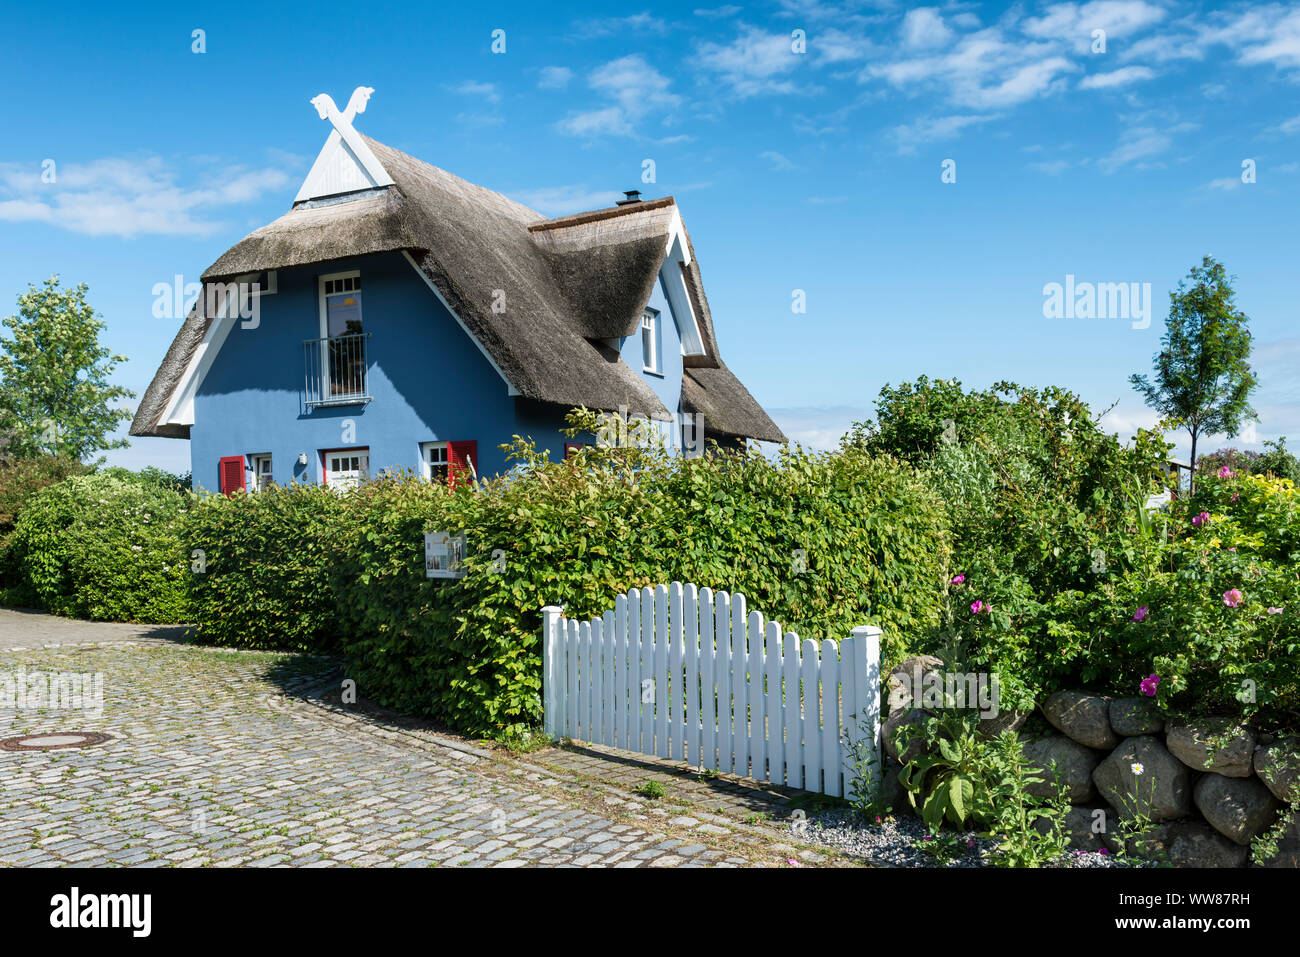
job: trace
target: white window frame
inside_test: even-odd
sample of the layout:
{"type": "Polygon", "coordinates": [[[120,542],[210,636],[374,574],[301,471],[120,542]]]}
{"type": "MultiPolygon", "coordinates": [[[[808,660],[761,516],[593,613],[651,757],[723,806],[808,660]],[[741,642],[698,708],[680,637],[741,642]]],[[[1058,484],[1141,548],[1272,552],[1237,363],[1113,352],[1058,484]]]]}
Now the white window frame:
{"type": "MultiPolygon", "coordinates": [[[[328,315],[326,294],[325,290],[327,282],[352,278],[360,280],[361,276],[360,269],[322,275],[318,277],[318,298],[320,339],[329,339],[328,326],[328,315]]],[[[364,297],[362,311],[363,315],[362,322],[365,323],[364,312],[364,297]]]]}
{"type": "Polygon", "coordinates": [[[327,487],[339,491],[349,490],[358,486],[364,478],[368,478],[370,467],[368,448],[333,450],[324,452],[323,477],[327,487]],[[331,459],[337,457],[358,458],[359,467],[356,471],[351,469],[337,470],[331,469],[331,459]]]}
{"type": "Polygon", "coordinates": [[[659,358],[661,349],[659,324],[660,314],[658,310],[648,308],[644,310],[639,331],[643,356],[643,372],[659,375],[663,375],[659,358]],[[646,364],[646,350],[645,335],[647,328],[650,333],[650,364],[646,364]]]}
{"type": "Polygon", "coordinates": [[[441,449],[443,453],[443,460],[442,465],[449,475],[450,459],[450,452],[449,443],[445,441],[429,441],[420,443],[421,473],[426,481],[433,481],[432,468],[429,454],[431,450],[441,449]]]}
{"type": "Polygon", "coordinates": [[[272,481],[272,453],[254,454],[249,456],[252,479],[250,490],[254,492],[263,491],[272,481]],[[265,473],[260,468],[263,461],[267,467],[265,473]],[[264,473],[266,477],[266,486],[261,481],[264,473]]]}

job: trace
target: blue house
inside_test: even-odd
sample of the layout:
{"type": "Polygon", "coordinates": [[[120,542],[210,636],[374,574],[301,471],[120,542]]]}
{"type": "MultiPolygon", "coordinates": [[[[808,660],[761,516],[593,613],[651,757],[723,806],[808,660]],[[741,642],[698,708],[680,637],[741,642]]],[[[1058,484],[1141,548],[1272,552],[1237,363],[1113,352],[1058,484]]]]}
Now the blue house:
{"type": "Polygon", "coordinates": [[[189,438],[194,486],[227,492],[292,481],[348,484],[386,469],[409,468],[433,477],[498,474],[508,466],[499,445],[522,434],[557,457],[568,453],[563,416],[577,405],[659,422],[672,443],[683,450],[710,440],[733,448],[751,440],[783,442],[787,439],[723,362],[694,250],[673,197],[642,201],[634,193],[614,207],[549,219],[531,209],[359,134],[351,125],[371,92],[362,87],[341,115],[327,95],[312,101],[335,126],[287,214],[236,243],[203,274],[203,289],[140,403],[130,434],[189,438]]]}

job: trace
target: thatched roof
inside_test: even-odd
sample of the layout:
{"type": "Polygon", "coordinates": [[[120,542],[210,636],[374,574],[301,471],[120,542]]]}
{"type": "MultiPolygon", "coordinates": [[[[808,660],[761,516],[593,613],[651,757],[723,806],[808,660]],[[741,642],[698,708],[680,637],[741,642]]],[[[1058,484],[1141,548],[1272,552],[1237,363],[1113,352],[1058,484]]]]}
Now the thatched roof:
{"type": "MultiPolygon", "coordinates": [[[[374,253],[404,251],[410,256],[521,396],[552,404],[610,410],[625,406],[634,414],[661,415],[669,412],[646,382],[601,341],[634,334],[657,278],[678,212],[672,197],[551,220],[505,197],[367,138],[367,143],[396,184],[344,202],[304,202],[236,244],[202,275],[205,282],[228,281],[239,276],[374,253]],[[492,309],[503,292],[505,312],[492,309]]],[[[711,431],[781,442],[785,438],[739,382],[722,366],[694,252],[684,274],[708,355],[689,357],[688,365],[712,367],[723,375],[683,386],[683,400],[693,388],[711,431]]],[[[192,313],[186,320],[141,402],[130,432],[134,435],[188,436],[189,427],[160,425],[158,420],[211,321],[192,313]]]]}
{"type": "Polygon", "coordinates": [[[692,413],[703,413],[706,437],[749,438],[770,442],[785,443],[787,439],[745,387],[718,358],[715,367],[688,367],[684,373],[681,399],[682,411],[692,413]]]}

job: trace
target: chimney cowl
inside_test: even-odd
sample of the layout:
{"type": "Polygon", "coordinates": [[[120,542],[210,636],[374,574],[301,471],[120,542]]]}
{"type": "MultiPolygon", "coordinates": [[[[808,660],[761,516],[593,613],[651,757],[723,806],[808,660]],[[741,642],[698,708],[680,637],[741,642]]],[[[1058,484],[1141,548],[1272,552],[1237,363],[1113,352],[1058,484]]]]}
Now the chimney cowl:
{"type": "Polygon", "coordinates": [[[624,191],[624,199],[616,202],[616,206],[626,206],[642,202],[641,195],[639,190],[624,191]]]}

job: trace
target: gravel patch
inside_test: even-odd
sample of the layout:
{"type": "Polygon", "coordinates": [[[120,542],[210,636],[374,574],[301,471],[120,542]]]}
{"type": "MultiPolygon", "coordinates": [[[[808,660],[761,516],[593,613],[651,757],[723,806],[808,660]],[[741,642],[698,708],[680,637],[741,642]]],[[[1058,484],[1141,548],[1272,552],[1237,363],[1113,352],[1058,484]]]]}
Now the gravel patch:
{"type": "MultiPolygon", "coordinates": [[[[871,822],[851,809],[831,809],[803,819],[789,820],[785,825],[800,839],[860,858],[866,864],[889,867],[940,867],[973,868],[993,866],[989,859],[996,848],[996,842],[978,836],[945,832],[937,839],[919,817],[901,814],[871,822]]],[[[1142,862],[1105,853],[1071,851],[1051,866],[1074,868],[1103,868],[1143,866],[1142,862]]]]}

